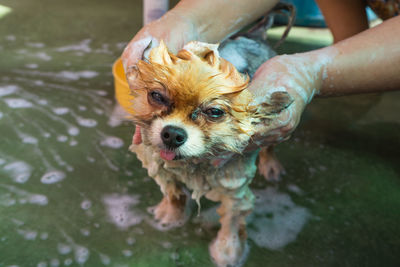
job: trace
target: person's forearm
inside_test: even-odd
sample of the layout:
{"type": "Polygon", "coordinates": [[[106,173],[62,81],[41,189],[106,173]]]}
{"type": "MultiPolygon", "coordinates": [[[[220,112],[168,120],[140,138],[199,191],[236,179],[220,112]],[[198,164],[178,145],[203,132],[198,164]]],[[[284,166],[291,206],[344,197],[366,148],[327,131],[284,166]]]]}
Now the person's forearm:
{"type": "Polygon", "coordinates": [[[321,11],[324,16],[325,21],[333,35],[335,43],[350,37],[369,28],[368,21],[366,13],[366,4],[365,0],[316,0],[317,3],[321,11]]]}
{"type": "Polygon", "coordinates": [[[400,17],[395,17],[381,24],[376,27],[363,32],[355,36],[340,42],[328,48],[322,49],[321,53],[336,51],[337,55],[327,67],[323,80],[322,87],[319,93],[320,96],[341,95],[396,90],[400,90],[400,17]]]}
{"type": "Polygon", "coordinates": [[[194,21],[199,35],[199,40],[214,43],[219,42],[231,34],[239,30],[243,27],[254,21],[271,9],[277,4],[278,0],[229,0],[181,0],[173,10],[173,13],[184,16],[194,21]]]}

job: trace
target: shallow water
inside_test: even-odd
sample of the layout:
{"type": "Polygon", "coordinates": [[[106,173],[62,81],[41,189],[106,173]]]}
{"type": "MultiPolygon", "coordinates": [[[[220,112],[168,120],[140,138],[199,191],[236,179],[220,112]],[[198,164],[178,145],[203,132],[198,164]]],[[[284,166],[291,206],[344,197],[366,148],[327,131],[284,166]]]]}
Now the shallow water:
{"type": "MultiPolygon", "coordinates": [[[[197,217],[195,204],[191,205],[192,215],[184,226],[167,231],[156,225],[147,209],[162,199],[158,187],[147,175],[134,155],[127,151],[134,127],[128,122],[121,122],[113,116],[114,104],[111,65],[141,23],[141,1],[49,1],[7,0],[0,3],[11,8],[11,12],[0,19],[0,262],[2,266],[212,266],[208,253],[208,245],[215,235],[218,227],[214,204],[203,200],[201,216],[197,217]]],[[[400,117],[400,93],[315,100],[306,111],[301,125],[291,139],[277,148],[279,156],[288,173],[279,184],[266,183],[257,175],[253,186],[257,199],[255,211],[249,219],[249,254],[246,266],[399,266],[400,242],[400,117]]],[[[288,43],[280,51],[293,52],[315,48],[304,44],[288,43]]]]}

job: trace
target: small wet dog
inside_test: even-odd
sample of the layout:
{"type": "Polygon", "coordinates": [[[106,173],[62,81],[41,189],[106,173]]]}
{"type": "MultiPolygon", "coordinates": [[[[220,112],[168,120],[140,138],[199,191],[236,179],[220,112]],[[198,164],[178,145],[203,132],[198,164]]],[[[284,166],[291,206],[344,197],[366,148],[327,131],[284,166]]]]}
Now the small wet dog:
{"type": "MultiPolygon", "coordinates": [[[[197,201],[203,196],[213,201],[221,202],[219,209],[221,227],[216,238],[210,246],[211,256],[218,266],[235,266],[241,261],[246,245],[246,225],[245,218],[253,208],[254,196],[248,187],[256,172],[256,161],[259,151],[244,152],[254,132],[255,125],[266,123],[291,104],[292,98],[285,92],[273,92],[268,103],[256,106],[251,105],[252,95],[247,89],[249,77],[241,73],[229,62],[219,56],[218,45],[198,42],[191,42],[175,55],[169,52],[162,40],[159,45],[151,50],[147,60],[142,60],[127,74],[134,98],[132,106],[134,110],[133,121],[141,127],[142,144],[132,144],[130,150],[135,152],[150,176],[158,183],[164,196],[162,200],[154,210],[155,218],[163,224],[175,224],[183,219],[187,197],[184,191],[184,185],[193,192],[191,197],[197,201]]],[[[261,150],[261,165],[266,165],[268,160],[275,161],[266,147],[261,150]]]]}

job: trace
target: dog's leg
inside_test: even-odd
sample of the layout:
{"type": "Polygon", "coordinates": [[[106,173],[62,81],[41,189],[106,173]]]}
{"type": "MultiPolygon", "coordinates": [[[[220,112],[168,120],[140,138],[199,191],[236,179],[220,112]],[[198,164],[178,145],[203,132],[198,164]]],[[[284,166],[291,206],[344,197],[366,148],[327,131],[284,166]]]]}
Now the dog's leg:
{"type": "Polygon", "coordinates": [[[234,196],[224,195],[220,197],[221,205],[217,211],[221,217],[220,219],[221,227],[216,238],[210,246],[210,254],[219,267],[231,266],[235,266],[245,259],[246,238],[247,240],[245,217],[252,211],[254,200],[254,196],[247,185],[234,196]]]}
{"type": "Polygon", "coordinates": [[[270,147],[264,147],[260,149],[259,156],[258,169],[260,174],[264,176],[266,180],[271,181],[279,181],[280,176],[286,173],[283,167],[278,160],[274,152],[274,147],[272,146],[268,146],[270,147]]]}
{"type": "Polygon", "coordinates": [[[160,223],[165,224],[169,224],[178,223],[183,221],[185,216],[184,211],[185,213],[186,196],[182,190],[178,185],[173,182],[170,182],[166,184],[164,192],[164,196],[161,202],[157,206],[154,211],[155,219],[159,221],[160,223]]]}

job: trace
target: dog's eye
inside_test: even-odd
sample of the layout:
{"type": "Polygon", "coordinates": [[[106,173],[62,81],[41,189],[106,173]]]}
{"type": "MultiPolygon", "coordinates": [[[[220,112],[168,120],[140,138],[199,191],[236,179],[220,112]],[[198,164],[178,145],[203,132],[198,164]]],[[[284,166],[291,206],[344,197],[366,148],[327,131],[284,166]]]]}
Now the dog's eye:
{"type": "Polygon", "coordinates": [[[150,93],[150,95],[152,99],[153,100],[157,103],[163,105],[168,105],[168,101],[161,93],[154,91],[150,93]]]}
{"type": "Polygon", "coordinates": [[[216,108],[210,108],[204,111],[204,112],[208,117],[213,118],[218,118],[222,117],[225,113],[223,110],[216,108]]]}

